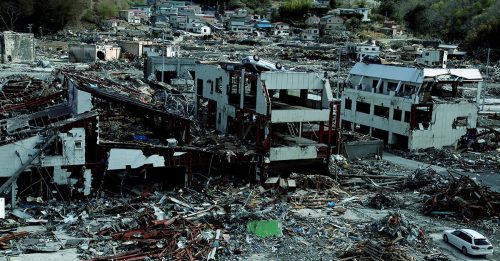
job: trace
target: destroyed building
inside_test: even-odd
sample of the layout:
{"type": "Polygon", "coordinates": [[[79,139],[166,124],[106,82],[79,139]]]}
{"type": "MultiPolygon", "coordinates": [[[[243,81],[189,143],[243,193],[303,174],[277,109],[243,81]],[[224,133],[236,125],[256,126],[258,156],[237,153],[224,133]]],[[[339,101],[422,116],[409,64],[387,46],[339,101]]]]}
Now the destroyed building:
{"type": "Polygon", "coordinates": [[[386,144],[411,149],[415,149],[432,147],[439,148],[447,146],[456,146],[458,140],[470,130],[476,128],[478,113],[478,105],[482,89],[482,76],[478,69],[415,68],[376,64],[358,63],[351,69],[342,98],[342,107],[341,118],[343,128],[353,130],[383,139],[386,144]]]}
{"type": "Polygon", "coordinates": [[[0,33],[0,63],[32,63],[34,60],[34,38],[33,34],[25,33],[18,33],[10,31],[7,31],[0,33]]]}
{"type": "Polygon", "coordinates": [[[258,154],[266,156],[265,163],[280,163],[289,164],[294,161],[321,161],[331,155],[332,145],[337,136],[336,128],[337,116],[329,81],[316,73],[286,71],[281,64],[275,64],[261,59],[256,56],[250,56],[237,63],[225,62],[202,62],[196,64],[195,77],[197,94],[200,100],[208,100],[208,110],[206,115],[199,116],[206,120],[207,125],[214,128],[223,133],[231,133],[243,140],[250,140],[258,154]]]}

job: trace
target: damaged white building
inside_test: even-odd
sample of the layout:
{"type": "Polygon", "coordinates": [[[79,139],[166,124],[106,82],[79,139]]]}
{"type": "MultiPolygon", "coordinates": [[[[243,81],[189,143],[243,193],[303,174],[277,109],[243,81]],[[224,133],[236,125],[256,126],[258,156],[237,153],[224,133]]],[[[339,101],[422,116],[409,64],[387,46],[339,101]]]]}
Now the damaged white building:
{"type": "Polygon", "coordinates": [[[252,56],[243,59],[242,63],[224,62],[200,62],[196,67],[196,86],[199,98],[208,99],[208,114],[200,117],[205,117],[208,127],[213,127],[224,133],[234,133],[242,140],[248,139],[255,144],[255,150],[266,156],[265,163],[315,160],[324,159],[330,152],[333,135],[335,124],[335,110],[329,81],[316,73],[287,71],[279,63],[275,64],[252,56]]]}
{"type": "Polygon", "coordinates": [[[476,128],[479,107],[478,106],[482,89],[482,77],[478,69],[413,68],[376,64],[357,63],[350,72],[342,98],[341,120],[343,128],[367,134],[382,139],[389,145],[406,148],[411,150],[430,147],[439,148],[457,145],[457,141],[470,130],[476,128]]]}

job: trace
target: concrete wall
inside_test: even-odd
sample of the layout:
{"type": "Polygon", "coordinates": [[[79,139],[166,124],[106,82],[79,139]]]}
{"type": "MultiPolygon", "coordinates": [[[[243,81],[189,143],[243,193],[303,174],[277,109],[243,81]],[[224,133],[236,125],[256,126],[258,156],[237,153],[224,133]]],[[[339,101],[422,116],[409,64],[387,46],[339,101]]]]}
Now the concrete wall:
{"type": "Polygon", "coordinates": [[[7,32],[3,32],[0,36],[0,62],[5,63],[32,63],[34,60],[34,38],[33,34],[23,33],[7,32]]]}
{"type": "Polygon", "coordinates": [[[295,160],[313,159],[317,159],[317,145],[311,145],[307,146],[302,144],[301,146],[285,147],[274,147],[270,148],[270,154],[269,156],[271,161],[295,160]]]}
{"type": "Polygon", "coordinates": [[[97,59],[97,46],[95,45],[81,44],[69,44],[69,62],[78,63],[86,63],[95,62],[97,59]]]}
{"type": "Polygon", "coordinates": [[[34,149],[36,145],[41,142],[41,138],[39,136],[35,136],[6,145],[0,147],[0,177],[10,177],[21,167],[23,163],[27,161],[31,157],[28,155],[32,155],[36,153],[37,149],[34,149]]]}
{"type": "Polygon", "coordinates": [[[59,138],[62,142],[63,148],[62,155],[56,155],[52,156],[48,155],[41,156],[40,162],[43,167],[54,166],[85,165],[85,128],[74,128],[65,133],[60,133],[59,138]]]}
{"type": "Polygon", "coordinates": [[[368,158],[373,158],[377,155],[382,158],[384,142],[381,140],[366,140],[368,141],[363,141],[343,142],[341,149],[343,155],[349,159],[368,158]]]}
{"type": "Polygon", "coordinates": [[[216,65],[207,65],[201,64],[196,66],[196,77],[197,79],[196,84],[198,84],[198,80],[203,81],[203,97],[213,100],[217,102],[216,125],[216,129],[222,132],[226,132],[227,128],[227,120],[229,116],[235,118],[235,110],[234,106],[229,105],[229,102],[227,94],[227,87],[229,83],[229,78],[227,72],[218,66],[216,65]],[[217,79],[221,79],[221,88],[219,93],[216,87],[217,79]]]}
{"type": "Polygon", "coordinates": [[[475,103],[461,102],[460,103],[450,104],[434,104],[433,109],[431,126],[426,130],[421,130],[419,129],[413,130],[409,140],[409,149],[415,149],[426,148],[430,147],[441,148],[445,146],[456,146],[456,142],[467,132],[467,129],[476,128],[476,126],[478,115],[478,108],[475,103]],[[457,126],[453,129],[453,124],[457,117],[467,117],[467,126],[457,126]]]}

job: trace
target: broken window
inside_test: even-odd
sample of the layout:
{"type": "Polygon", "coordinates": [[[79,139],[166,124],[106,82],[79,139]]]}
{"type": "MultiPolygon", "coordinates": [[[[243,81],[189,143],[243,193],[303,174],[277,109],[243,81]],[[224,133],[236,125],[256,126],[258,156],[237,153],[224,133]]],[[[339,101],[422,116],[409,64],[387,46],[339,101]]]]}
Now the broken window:
{"type": "Polygon", "coordinates": [[[402,119],[402,110],[396,109],[394,109],[393,118],[393,120],[401,121],[402,119]]]}
{"type": "Polygon", "coordinates": [[[352,100],[348,98],[346,98],[345,101],[344,109],[351,110],[352,108],[352,100]]]}
{"type": "Polygon", "coordinates": [[[405,111],[404,118],[404,122],[409,123],[410,121],[410,113],[409,111],[405,111]]]}
{"type": "Polygon", "coordinates": [[[396,91],[398,84],[399,83],[391,82],[387,82],[387,87],[388,91],[396,91]]]}
{"type": "Polygon", "coordinates": [[[455,129],[458,127],[467,127],[468,123],[468,117],[458,117],[453,121],[452,128],[455,129]]]}
{"type": "Polygon", "coordinates": [[[365,114],[370,114],[370,105],[369,103],[361,102],[358,101],[356,104],[356,111],[358,112],[367,113],[365,114]]]}
{"type": "Polygon", "coordinates": [[[78,140],[76,140],[75,143],[75,149],[82,149],[82,141],[78,140]]]}
{"type": "Polygon", "coordinates": [[[389,116],[389,108],[387,107],[376,105],[374,107],[374,115],[385,118],[388,118],[389,116]]]}
{"type": "Polygon", "coordinates": [[[215,86],[216,84],[215,88],[216,87],[215,89],[217,93],[222,93],[222,77],[218,77],[217,79],[216,77],[216,82],[215,86]]]}
{"type": "Polygon", "coordinates": [[[213,81],[212,80],[208,80],[207,83],[208,86],[209,84],[210,88],[210,94],[213,94],[214,92],[214,88],[213,81]]]}

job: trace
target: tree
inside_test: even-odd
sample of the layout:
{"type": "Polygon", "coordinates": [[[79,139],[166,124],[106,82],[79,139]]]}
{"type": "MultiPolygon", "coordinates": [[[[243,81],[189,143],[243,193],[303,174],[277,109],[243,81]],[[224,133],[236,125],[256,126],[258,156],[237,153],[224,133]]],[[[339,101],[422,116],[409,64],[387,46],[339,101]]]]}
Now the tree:
{"type": "Polygon", "coordinates": [[[331,9],[335,9],[337,6],[337,1],[335,0],[330,0],[329,2],[329,6],[331,9]]]}
{"type": "Polygon", "coordinates": [[[4,2],[0,3],[0,20],[2,23],[5,30],[13,31],[15,27],[16,23],[19,18],[20,14],[20,12],[17,6],[14,2],[10,1],[6,2],[4,2]]]}

